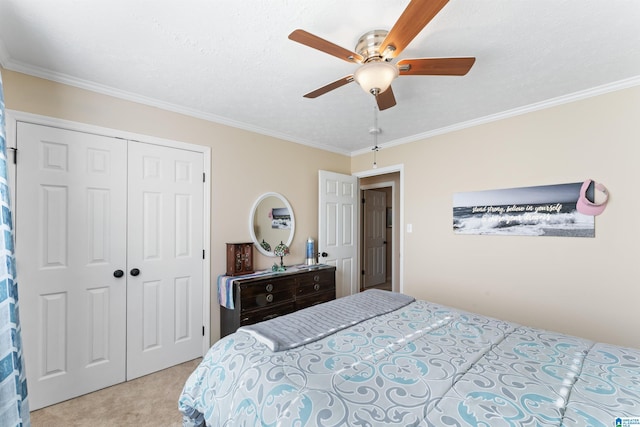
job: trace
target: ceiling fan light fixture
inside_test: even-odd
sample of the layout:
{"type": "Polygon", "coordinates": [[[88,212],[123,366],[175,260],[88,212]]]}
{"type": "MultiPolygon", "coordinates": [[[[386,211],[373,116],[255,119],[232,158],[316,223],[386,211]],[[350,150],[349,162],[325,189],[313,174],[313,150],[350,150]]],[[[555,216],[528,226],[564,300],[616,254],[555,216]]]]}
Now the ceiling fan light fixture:
{"type": "Polygon", "coordinates": [[[388,89],[392,82],[398,75],[398,70],[396,66],[386,62],[378,61],[374,61],[372,62],[368,62],[359,67],[354,74],[354,80],[368,93],[376,95],[385,91],[388,89]]]}

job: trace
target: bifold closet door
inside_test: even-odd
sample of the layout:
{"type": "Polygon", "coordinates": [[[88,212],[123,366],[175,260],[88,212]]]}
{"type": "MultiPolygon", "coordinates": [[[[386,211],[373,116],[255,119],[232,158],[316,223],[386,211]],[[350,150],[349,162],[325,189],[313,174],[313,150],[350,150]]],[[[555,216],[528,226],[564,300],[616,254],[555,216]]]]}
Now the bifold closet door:
{"type": "Polygon", "coordinates": [[[176,148],[143,143],[38,125],[17,123],[18,153],[15,220],[16,230],[16,252],[25,358],[31,409],[37,409],[202,356],[203,332],[203,221],[204,213],[203,153],[176,148]]]}
{"type": "Polygon", "coordinates": [[[127,346],[127,379],[131,379],[202,356],[203,330],[203,209],[203,153],[131,141],[129,145],[128,249],[127,346]]]}
{"type": "Polygon", "coordinates": [[[20,297],[25,359],[31,409],[36,409],[124,381],[126,353],[126,277],[117,274],[126,268],[126,231],[127,143],[123,140],[26,123],[17,123],[18,153],[15,219],[16,229],[16,257],[20,297]]]}

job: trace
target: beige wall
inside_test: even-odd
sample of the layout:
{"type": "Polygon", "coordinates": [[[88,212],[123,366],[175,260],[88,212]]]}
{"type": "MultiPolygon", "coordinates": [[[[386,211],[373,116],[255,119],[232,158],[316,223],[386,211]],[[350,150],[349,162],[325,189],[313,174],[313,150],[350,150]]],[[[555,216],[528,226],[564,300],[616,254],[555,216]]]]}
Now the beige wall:
{"type": "MultiPolygon", "coordinates": [[[[399,146],[381,150],[377,157],[379,167],[403,164],[405,188],[404,221],[413,226],[413,233],[405,233],[404,268],[404,292],[414,296],[530,325],[582,336],[597,340],[640,348],[640,220],[634,217],[640,212],[639,184],[640,179],[640,87],[635,87],[399,146]],[[581,238],[455,235],[452,231],[452,195],[459,192],[577,182],[589,178],[602,182],[610,191],[610,202],[605,212],[596,218],[596,238],[581,238]]],[[[352,158],[352,173],[370,169],[370,154],[352,158]]]]}
{"type": "MultiPolygon", "coordinates": [[[[211,237],[211,265],[212,279],[225,272],[225,242],[250,242],[249,217],[252,205],[261,194],[272,191],[283,194],[292,206],[296,221],[296,231],[286,263],[300,263],[304,261],[306,240],[310,235],[317,239],[318,214],[317,210],[318,170],[323,169],[343,173],[350,173],[349,157],[210,122],[115,98],[2,69],[2,74],[6,108],[36,114],[151,136],[209,146],[212,152],[211,237]]],[[[219,312],[213,287],[212,292],[212,341],[219,338],[218,324],[219,312]]],[[[254,249],[257,268],[270,268],[275,258],[267,258],[254,249]]]]}

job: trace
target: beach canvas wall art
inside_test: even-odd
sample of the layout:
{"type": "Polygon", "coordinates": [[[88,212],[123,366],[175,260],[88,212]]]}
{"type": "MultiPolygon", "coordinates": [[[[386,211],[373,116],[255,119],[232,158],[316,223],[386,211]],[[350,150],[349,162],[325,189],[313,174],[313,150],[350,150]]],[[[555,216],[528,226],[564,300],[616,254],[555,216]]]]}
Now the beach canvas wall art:
{"type": "MultiPolygon", "coordinates": [[[[457,234],[491,235],[552,236],[577,237],[595,237],[595,221],[593,216],[582,214],[576,210],[576,203],[578,199],[582,182],[575,183],[469,192],[453,193],[453,231],[457,234]]],[[[593,190],[591,187],[586,196],[593,201],[593,190]]]]}

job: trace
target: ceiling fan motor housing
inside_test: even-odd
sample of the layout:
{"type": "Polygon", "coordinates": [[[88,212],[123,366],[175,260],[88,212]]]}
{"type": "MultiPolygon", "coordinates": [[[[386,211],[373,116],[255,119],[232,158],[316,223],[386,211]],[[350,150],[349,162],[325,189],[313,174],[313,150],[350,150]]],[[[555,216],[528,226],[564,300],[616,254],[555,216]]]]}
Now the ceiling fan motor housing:
{"type": "Polygon", "coordinates": [[[370,61],[377,61],[382,60],[382,55],[379,50],[388,33],[388,30],[381,30],[373,30],[366,33],[361,36],[356,44],[355,51],[365,59],[363,62],[366,63],[370,61]]]}

